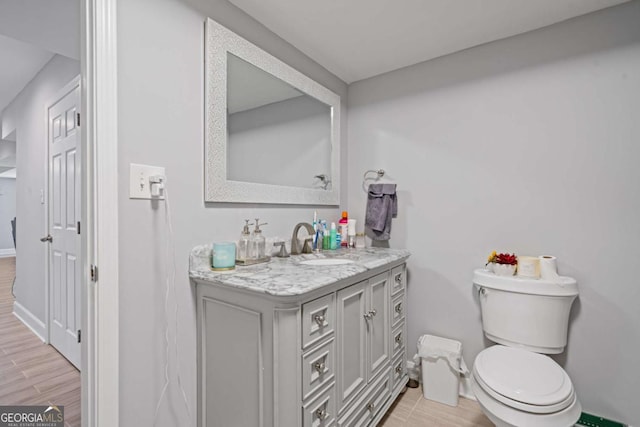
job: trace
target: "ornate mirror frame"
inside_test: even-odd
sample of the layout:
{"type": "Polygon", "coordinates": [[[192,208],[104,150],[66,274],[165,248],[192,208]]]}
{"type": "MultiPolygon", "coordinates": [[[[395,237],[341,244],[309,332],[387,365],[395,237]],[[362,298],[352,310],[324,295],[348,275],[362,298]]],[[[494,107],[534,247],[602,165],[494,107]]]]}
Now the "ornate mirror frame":
{"type": "MultiPolygon", "coordinates": [[[[206,25],[205,92],[206,125],[205,134],[205,202],[265,203],[276,204],[337,205],[340,199],[340,96],[308,77],[211,19],[207,19],[206,25]],[[227,62],[228,52],[276,77],[295,88],[329,106],[331,111],[331,186],[327,189],[297,187],[227,180],[227,62]]],[[[282,166],[273,164],[274,169],[282,166]]]]}

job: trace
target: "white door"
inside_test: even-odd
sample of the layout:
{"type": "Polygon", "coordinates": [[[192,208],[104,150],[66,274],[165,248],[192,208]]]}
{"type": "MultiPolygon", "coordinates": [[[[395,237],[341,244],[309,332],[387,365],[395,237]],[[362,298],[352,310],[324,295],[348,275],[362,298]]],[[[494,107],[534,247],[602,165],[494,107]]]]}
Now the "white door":
{"type": "Polygon", "coordinates": [[[80,196],[81,192],[79,111],[80,89],[80,80],[77,78],[61,90],[58,97],[47,108],[48,132],[48,181],[48,223],[50,240],[49,247],[49,342],[65,357],[78,368],[80,368],[81,350],[79,339],[81,320],[80,279],[81,275],[80,244],[80,217],[81,209],[80,196]]]}

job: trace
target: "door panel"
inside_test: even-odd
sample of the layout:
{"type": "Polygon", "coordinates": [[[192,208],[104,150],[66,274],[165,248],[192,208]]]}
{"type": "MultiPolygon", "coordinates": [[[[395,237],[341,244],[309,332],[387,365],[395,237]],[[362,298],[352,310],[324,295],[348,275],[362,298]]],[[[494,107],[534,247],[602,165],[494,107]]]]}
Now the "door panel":
{"type": "Polygon", "coordinates": [[[367,377],[369,381],[382,369],[389,363],[390,358],[389,351],[389,297],[390,293],[389,286],[388,274],[383,274],[369,279],[369,285],[367,288],[367,304],[370,315],[367,321],[368,330],[367,339],[367,377]]]}
{"type": "Polygon", "coordinates": [[[80,363],[80,346],[77,335],[80,328],[81,309],[80,302],[80,237],[77,230],[77,222],[80,217],[80,164],[78,131],[76,116],[79,104],[80,87],[78,78],[75,84],[68,85],[58,100],[48,107],[49,177],[48,199],[49,209],[49,233],[52,238],[50,245],[49,290],[49,341],[57,350],[78,368],[80,363]]]}
{"type": "Polygon", "coordinates": [[[366,329],[364,316],[366,305],[365,287],[368,282],[363,282],[341,290],[337,294],[337,334],[339,338],[337,348],[337,400],[339,411],[362,390],[366,383],[366,329]]]}

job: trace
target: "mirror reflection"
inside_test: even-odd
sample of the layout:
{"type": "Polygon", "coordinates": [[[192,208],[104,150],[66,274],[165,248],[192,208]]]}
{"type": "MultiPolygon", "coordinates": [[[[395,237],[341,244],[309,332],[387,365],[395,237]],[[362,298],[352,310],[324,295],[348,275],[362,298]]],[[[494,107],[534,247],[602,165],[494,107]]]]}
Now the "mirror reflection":
{"type": "Polygon", "coordinates": [[[227,51],[227,180],[329,190],[332,186],[331,179],[331,153],[332,145],[331,110],[330,106],[300,91],[272,75],[227,51]]]}

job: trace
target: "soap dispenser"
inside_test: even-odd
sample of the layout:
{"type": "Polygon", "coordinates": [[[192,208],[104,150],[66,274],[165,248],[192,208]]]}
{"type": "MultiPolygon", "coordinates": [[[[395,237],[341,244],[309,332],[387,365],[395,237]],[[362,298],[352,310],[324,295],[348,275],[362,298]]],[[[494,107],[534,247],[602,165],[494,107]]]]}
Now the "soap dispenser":
{"type": "Polygon", "coordinates": [[[238,243],[237,260],[241,261],[245,261],[252,258],[250,240],[251,242],[251,234],[248,226],[254,224],[249,224],[249,220],[247,219],[240,236],[238,243]]]}
{"type": "Polygon", "coordinates": [[[261,259],[265,258],[266,240],[262,234],[262,230],[260,228],[261,225],[267,225],[267,223],[260,224],[258,218],[256,218],[255,227],[251,237],[250,243],[251,251],[251,257],[255,259],[261,259]]]}

